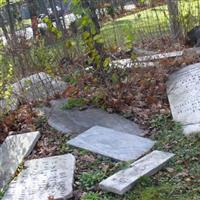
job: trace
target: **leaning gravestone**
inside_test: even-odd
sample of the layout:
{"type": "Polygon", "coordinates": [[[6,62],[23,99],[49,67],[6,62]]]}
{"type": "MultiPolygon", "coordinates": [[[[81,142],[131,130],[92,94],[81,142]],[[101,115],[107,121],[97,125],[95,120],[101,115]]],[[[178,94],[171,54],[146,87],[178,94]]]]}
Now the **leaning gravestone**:
{"type": "Polygon", "coordinates": [[[39,72],[41,73],[34,74],[28,77],[24,78],[17,82],[13,84],[13,93],[17,96],[15,97],[28,101],[26,100],[31,101],[44,100],[45,98],[52,97],[56,94],[58,93],[62,93],[66,88],[66,83],[60,80],[58,79],[60,78],[54,78],[51,76],[43,72],[39,72]]]}
{"type": "Polygon", "coordinates": [[[89,108],[85,110],[81,111],[75,108],[76,109],[67,110],[63,108],[67,101],[66,99],[62,99],[58,100],[54,100],[50,101],[51,107],[46,107],[42,108],[42,111],[44,111],[48,117],[48,124],[52,127],[61,132],[66,133],[81,133],[92,127],[96,125],[114,129],[114,130],[119,131],[130,133],[130,134],[143,136],[145,132],[141,129],[140,129],[138,125],[131,121],[122,117],[122,116],[115,114],[110,114],[100,109],[94,108],[89,108]]]}
{"type": "Polygon", "coordinates": [[[73,146],[81,148],[106,156],[110,157],[117,160],[126,161],[135,160],[151,150],[152,147],[154,146],[155,142],[149,139],[129,134],[123,132],[119,132],[112,129],[107,128],[98,126],[95,126],[71,140],[67,143],[73,146]]]}
{"type": "Polygon", "coordinates": [[[40,136],[40,132],[30,132],[30,133],[15,135],[7,137],[3,144],[0,147],[0,188],[4,187],[10,180],[16,171],[19,165],[27,155],[31,154],[30,153],[33,149],[40,136]]]}
{"type": "Polygon", "coordinates": [[[45,158],[30,160],[25,162],[25,167],[16,179],[16,180],[12,181],[8,188],[8,189],[3,198],[3,200],[39,200],[39,199],[43,200],[54,199],[56,200],[61,199],[65,200],[71,198],[73,194],[73,184],[75,165],[75,157],[71,154],[64,155],[45,158]]]}
{"type": "Polygon", "coordinates": [[[185,136],[196,132],[200,132],[200,63],[196,63],[188,66],[176,72],[171,75],[168,82],[167,83],[167,92],[170,105],[173,117],[175,121],[180,122],[183,126],[185,136]]]}

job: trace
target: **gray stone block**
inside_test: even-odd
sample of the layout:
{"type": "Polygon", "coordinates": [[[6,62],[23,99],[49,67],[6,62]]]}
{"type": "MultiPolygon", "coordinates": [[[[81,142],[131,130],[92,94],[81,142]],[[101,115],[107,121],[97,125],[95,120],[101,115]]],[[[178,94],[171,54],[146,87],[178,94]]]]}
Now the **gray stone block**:
{"type": "Polygon", "coordinates": [[[174,156],[174,155],[175,154],[158,151],[153,151],[153,152],[145,156],[132,164],[128,169],[122,170],[118,172],[110,177],[104,180],[100,183],[100,188],[106,191],[115,193],[121,195],[122,195],[126,192],[131,189],[138,180],[139,179],[144,176],[150,176],[158,172],[166,163],[166,162],[174,156]]]}
{"type": "Polygon", "coordinates": [[[116,114],[110,114],[100,109],[93,108],[89,108],[86,110],[80,111],[76,109],[69,110],[65,110],[64,111],[63,106],[66,102],[65,98],[60,100],[57,100],[51,101],[52,106],[53,107],[49,108],[46,107],[42,109],[46,114],[48,117],[48,124],[52,127],[61,132],[66,133],[81,133],[92,127],[96,125],[114,129],[115,130],[125,132],[136,135],[144,135],[144,131],[135,123],[116,114]]]}
{"type": "Polygon", "coordinates": [[[28,156],[33,149],[40,136],[40,132],[29,132],[31,133],[21,134],[15,135],[7,137],[3,144],[0,147],[0,188],[4,187],[10,180],[16,171],[19,165],[23,160],[26,156],[28,156]]]}
{"type": "Polygon", "coordinates": [[[133,135],[122,132],[119,132],[108,128],[97,126],[95,126],[71,140],[67,143],[73,146],[81,148],[106,156],[110,157],[117,160],[126,161],[135,160],[143,155],[148,152],[152,148],[155,143],[155,142],[149,139],[148,139],[133,135]]]}
{"type": "Polygon", "coordinates": [[[3,200],[47,200],[51,197],[56,200],[59,199],[63,199],[63,200],[71,198],[73,195],[73,188],[72,190],[73,185],[75,165],[75,157],[71,154],[64,155],[45,158],[30,160],[25,163],[25,167],[16,179],[16,180],[12,181],[10,185],[3,198],[3,200]]]}

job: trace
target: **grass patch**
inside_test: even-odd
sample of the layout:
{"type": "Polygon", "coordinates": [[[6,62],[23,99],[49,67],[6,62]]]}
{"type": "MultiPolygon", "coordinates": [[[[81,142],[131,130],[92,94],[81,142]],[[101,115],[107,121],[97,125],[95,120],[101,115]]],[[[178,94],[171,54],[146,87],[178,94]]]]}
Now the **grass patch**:
{"type": "Polygon", "coordinates": [[[79,98],[69,98],[66,103],[63,107],[65,109],[71,109],[75,107],[81,107],[85,105],[86,104],[84,100],[85,99],[79,98]]]}
{"type": "MultiPolygon", "coordinates": [[[[131,34],[135,36],[134,40],[139,40],[142,38],[152,35],[156,36],[157,35],[169,32],[169,15],[167,5],[163,5],[153,8],[148,9],[137,13],[125,16],[112,21],[105,24],[102,29],[102,33],[103,37],[108,44],[117,44],[125,47],[129,40],[131,34]]],[[[187,26],[189,29],[196,25],[200,23],[199,17],[200,13],[200,1],[196,0],[189,1],[182,1],[179,3],[180,19],[182,23],[187,23],[187,26]]]]}
{"type": "Polygon", "coordinates": [[[89,189],[100,182],[105,176],[105,175],[102,171],[98,170],[94,170],[96,171],[86,172],[82,173],[79,178],[81,184],[83,188],[87,189],[87,190],[89,189]]]}

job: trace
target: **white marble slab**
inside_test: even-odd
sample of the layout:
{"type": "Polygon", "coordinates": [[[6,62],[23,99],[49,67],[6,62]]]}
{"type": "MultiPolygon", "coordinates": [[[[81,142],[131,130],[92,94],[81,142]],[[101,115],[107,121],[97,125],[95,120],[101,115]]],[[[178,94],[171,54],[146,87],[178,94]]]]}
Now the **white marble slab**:
{"type": "Polygon", "coordinates": [[[156,60],[168,58],[179,57],[183,55],[183,51],[176,51],[172,52],[163,53],[152,55],[140,57],[137,58],[137,61],[142,62],[154,60],[156,60]]]}
{"type": "Polygon", "coordinates": [[[122,195],[126,192],[131,189],[138,180],[139,179],[144,176],[150,176],[154,174],[160,170],[166,163],[166,162],[174,156],[174,155],[175,154],[158,151],[153,151],[153,152],[147,155],[135,162],[127,169],[122,170],[104,180],[100,183],[100,188],[109,192],[112,192],[117,194],[122,195]]]}
{"type": "Polygon", "coordinates": [[[70,145],[81,148],[106,156],[110,157],[117,160],[126,161],[135,160],[143,155],[149,151],[154,146],[155,142],[149,139],[144,138],[137,136],[129,134],[123,132],[119,132],[112,129],[107,128],[98,126],[95,126],[81,134],[67,143],[70,144],[70,145]]]}
{"type": "Polygon", "coordinates": [[[3,144],[0,147],[0,188],[5,186],[10,180],[16,171],[19,165],[27,155],[31,154],[30,153],[33,149],[40,136],[40,132],[29,132],[31,133],[21,134],[15,135],[7,137],[3,144]]]}
{"type": "Polygon", "coordinates": [[[16,180],[12,181],[8,189],[3,198],[3,200],[47,200],[51,197],[56,200],[61,199],[65,200],[71,198],[73,194],[73,188],[72,190],[73,185],[75,165],[75,157],[71,154],[67,154],[65,155],[57,156],[32,160],[30,160],[25,163],[25,167],[16,179],[16,180]]]}
{"type": "Polygon", "coordinates": [[[197,64],[190,65],[174,73],[169,77],[169,81],[167,83],[167,92],[171,110],[174,120],[181,123],[183,125],[184,131],[185,134],[188,135],[195,132],[200,132],[200,63],[195,63],[197,64]]]}

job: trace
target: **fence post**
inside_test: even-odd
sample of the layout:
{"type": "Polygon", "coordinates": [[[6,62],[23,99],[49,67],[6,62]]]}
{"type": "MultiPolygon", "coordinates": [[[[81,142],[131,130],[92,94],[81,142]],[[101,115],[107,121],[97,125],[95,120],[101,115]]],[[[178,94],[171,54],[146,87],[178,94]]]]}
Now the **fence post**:
{"type": "Polygon", "coordinates": [[[179,14],[178,1],[180,0],[167,0],[167,2],[169,14],[170,29],[171,33],[173,39],[176,40],[182,37],[182,29],[181,24],[179,18],[179,14]]]}

